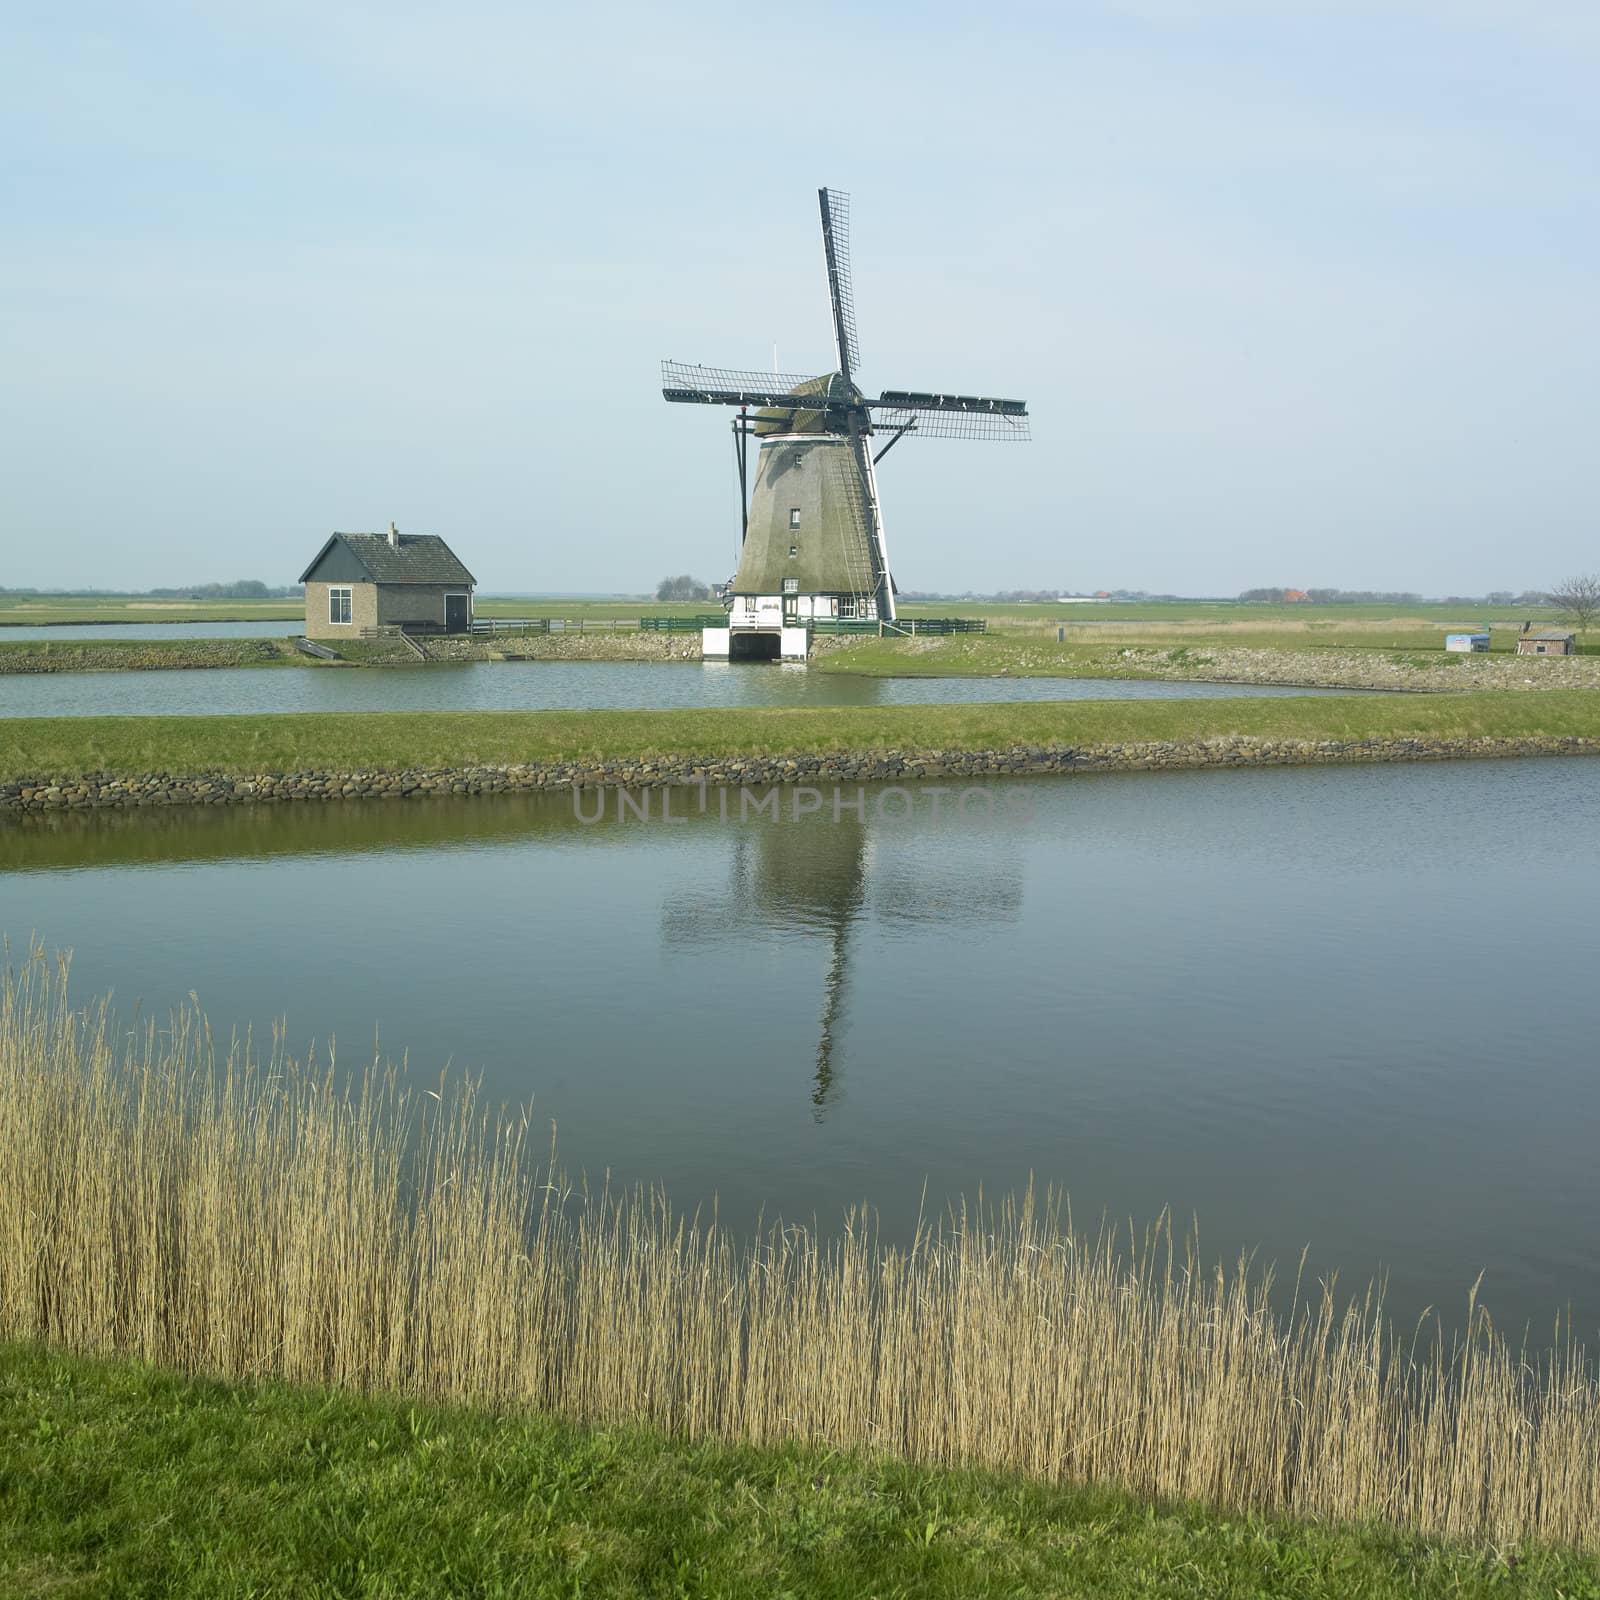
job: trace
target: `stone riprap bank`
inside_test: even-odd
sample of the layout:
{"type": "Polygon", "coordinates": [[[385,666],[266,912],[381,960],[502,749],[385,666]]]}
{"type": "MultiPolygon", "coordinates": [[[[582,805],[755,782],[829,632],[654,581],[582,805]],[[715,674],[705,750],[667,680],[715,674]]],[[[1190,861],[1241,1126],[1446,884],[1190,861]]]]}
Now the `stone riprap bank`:
{"type": "Polygon", "coordinates": [[[251,666],[284,661],[294,654],[288,641],[270,638],[127,641],[51,641],[16,643],[0,640],[0,674],[45,674],[96,671],[148,671],[251,666]]]}
{"type": "Polygon", "coordinates": [[[0,812],[306,802],[545,791],[576,787],[734,786],[831,783],[872,783],[1127,771],[1145,771],[1568,755],[1600,755],[1600,739],[1575,737],[1467,738],[1403,737],[1344,741],[1233,737],[1187,742],[1142,742],[979,751],[928,751],[723,759],[693,757],[587,762],[561,761],[382,771],[311,771],[244,776],[215,773],[125,775],[91,774],[55,779],[45,775],[0,783],[0,812]]]}
{"type": "Polygon", "coordinates": [[[624,630],[609,631],[563,631],[547,634],[504,634],[456,638],[426,638],[418,641],[424,654],[430,661],[535,661],[560,660],[613,661],[699,661],[701,657],[701,634],[624,630]]]}

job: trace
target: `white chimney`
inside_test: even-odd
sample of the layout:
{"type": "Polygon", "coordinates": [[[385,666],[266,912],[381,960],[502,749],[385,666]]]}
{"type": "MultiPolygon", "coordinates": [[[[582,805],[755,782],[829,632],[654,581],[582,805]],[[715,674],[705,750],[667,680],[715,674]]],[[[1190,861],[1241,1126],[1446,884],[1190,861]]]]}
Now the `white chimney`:
{"type": "Polygon", "coordinates": [[[388,541],[392,547],[398,548],[399,542],[399,533],[395,524],[391,519],[388,532],[388,541]]]}

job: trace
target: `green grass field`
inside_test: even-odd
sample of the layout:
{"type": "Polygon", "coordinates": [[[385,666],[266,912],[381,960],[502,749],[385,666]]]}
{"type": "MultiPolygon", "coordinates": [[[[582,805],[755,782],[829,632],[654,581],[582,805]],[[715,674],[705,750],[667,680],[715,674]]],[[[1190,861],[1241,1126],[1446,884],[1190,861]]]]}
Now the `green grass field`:
{"type": "MultiPolygon", "coordinates": [[[[1008,602],[947,600],[931,602],[902,602],[900,609],[942,615],[983,615],[1006,621],[1083,621],[1146,619],[1174,622],[1252,620],[1265,623],[1354,622],[1388,621],[1400,616],[1414,618],[1430,624],[1471,623],[1515,614],[1519,627],[1525,611],[1517,606],[1474,607],[1425,602],[1410,605],[1378,604],[1247,603],[1230,600],[1116,601],[1090,603],[1008,602]]],[[[1553,615],[1548,608],[1533,608],[1526,615],[1553,615]]]]}
{"type": "Polygon", "coordinates": [[[315,770],[364,771],[537,761],[590,761],[692,755],[718,759],[851,752],[982,750],[1145,741],[1188,741],[1228,736],[1340,740],[1391,737],[1600,737],[1600,695],[1583,691],[1550,691],[1537,694],[1340,695],[1259,699],[1036,703],[902,707],[752,708],[700,710],[300,714],[203,717],[17,718],[0,720],[0,780],[42,775],[213,771],[237,774],[315,770]]]}
{"type": "Polygon", "coordinates": [[[18,1345],[0,1347],[0,1591],[8,1595],[205,1597],[470,1595],[807,1597],[1069,1595],[1091,1600],[1269,1600],[1600,1599],[1600,1564],[1558,1551],[1454,1547],[1389,1531],[1300,1525],[1147,1504],[1106,1490],[1054,1488],[1001,1475],[924,1470],[816,1447],[757,1449],[677,1442],[643,1430],[579,1430],[546,1418],[505,1416],[280,1385],[232,1385],[18,1345]]]}
{"type": "Polygon", "coordinates": [[[107,596],[26,596],[0,595],[0,627],[92,623],[138,624],[143,623],[249,621],[285,621],[304,616],[304,605],[290,600],[193,602],[185,601],[157,601],[136,597],[107,596]]]}

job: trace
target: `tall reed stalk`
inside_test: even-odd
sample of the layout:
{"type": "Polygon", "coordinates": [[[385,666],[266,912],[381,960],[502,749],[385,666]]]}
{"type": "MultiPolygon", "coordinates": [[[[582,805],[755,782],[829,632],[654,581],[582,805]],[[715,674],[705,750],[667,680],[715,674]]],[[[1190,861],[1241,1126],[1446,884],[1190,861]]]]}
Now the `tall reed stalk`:
{"type": "Polygon", "coordinates": [[[1374,1292],[1345,1305],[1322,1287],[1275,1314],[1267,1273],[1206,1269],[1163,1227],[1142,1240],[1076,1234],[1062,1206],[1032,1198],[952,1213],[895,1249],[860,1215],[837,1238],[777,1225],[742,1243],[721,1225],[678,1216],[658,1193],[573,1193],[532,1157],[526,1118],[485,1112],[469,1089],[417,1095],[377,1068],[353,1083],[290,1062],[280,1037],[257,1065],[246,1041],[219,1048],[197,1009],[128,1033],[104,1004],[73,1010],[64,964],[37,952],[6,975],[0,1003],[0,1334],[241,1379],[272,1377],[513,1407],[739,1441],[822,1440],[938,1463],[981,1465],[1290,1515],[1391,1522],[1429,1534],[1600,1547],[1600,1396],[1594,1372],[1568,1333],[1538,1356],[1509,1346],[1477,1307],[1461,1334],[1396,1337],[1374,1292]]]}

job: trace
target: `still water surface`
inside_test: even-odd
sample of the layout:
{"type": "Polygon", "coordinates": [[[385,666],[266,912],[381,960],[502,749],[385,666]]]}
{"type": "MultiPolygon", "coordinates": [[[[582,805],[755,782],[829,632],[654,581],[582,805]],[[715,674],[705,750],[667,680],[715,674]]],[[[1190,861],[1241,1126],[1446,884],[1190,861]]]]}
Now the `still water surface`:
{"type": "Polygon", "coordinates": [[[1034,1178],[1069,1189],[1078,1219],[1196,1215],[1217,1255],[1252,1247],[1292,1269],[1303,1245],[1350,1284],[1389,1271],[1396,1314],[1461,1306],[1478,1271],[1499,1320],[1540,1329],[1568,1302],[1592,1344],[1600,1327],[1600,999],[1600,761],[1556,761],[1082,778],[994,785],[962,815],[920,793],[908,818],[824,811],[797,821],[703,815],[682,823],[576,820],[571,796],[24,818],[0,824],[0,924],[15,945],[33,933],[76,950],[74,985],[162,1015],[193,989],[221,1030],[285,1016],[297,1047],[336,1038],[342,1065],[405,1050],[425,1083],[447,1063],[484,1074],[489,1092],[556,1122],[568,1165],[662,1184],[686,1207],[719,1196],[723,1216],[744,1225],[760,1211],[835,1225],[850,1202],[870,1201],[898,1235],[910,1230],[924,1185],[932,1208],[965,1191],[1010,1192],[1034,1178]]]}
{"type": "Polygon", "coordinates": [[[376,711],[690,708],[753,705],[890,705],[1103,699],[1162,699],[1289,695],[1330,692],[1292,688],[1104,679],[996,678],[879,679],[818,672],[803,665],[541,661],[359,669],[257,668],[0,675],[0,717],[120,715],[203,715],[317,711],[376,711]]]}

